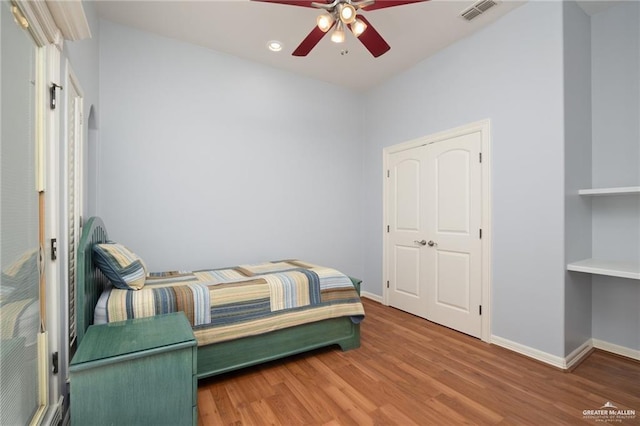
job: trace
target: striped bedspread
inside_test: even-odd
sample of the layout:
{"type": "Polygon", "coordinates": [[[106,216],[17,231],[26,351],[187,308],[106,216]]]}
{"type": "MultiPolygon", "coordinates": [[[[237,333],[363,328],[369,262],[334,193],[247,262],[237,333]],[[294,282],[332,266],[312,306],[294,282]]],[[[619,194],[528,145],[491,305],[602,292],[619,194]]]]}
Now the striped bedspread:
{"type": "Polygon", "coordinates": [[[107,320],[111,322],[180,311],[185,312],[200,346],[331,318],[348,317],[356,324],[364,318],[364,310],[354,285],[347,276],[333,269],[312,264],[298,260],[281,261],[239,266],[225,269],[182,272],[153,273],[148,276],[143,289],[136,291],[111,288],[106,304],[107,320]]]}

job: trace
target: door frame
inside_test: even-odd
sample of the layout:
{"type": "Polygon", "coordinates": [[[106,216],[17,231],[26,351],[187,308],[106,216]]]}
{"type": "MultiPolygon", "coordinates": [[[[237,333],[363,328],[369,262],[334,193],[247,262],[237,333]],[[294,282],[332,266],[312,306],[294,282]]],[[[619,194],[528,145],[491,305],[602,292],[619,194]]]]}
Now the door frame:
{"type": "MultiPolygon", "coordinates": [[[[440,132],[384,148],[383,153],[383,265],[383,283],[390,281],[388,264],[389,254],[388,212],[389,204],[389,191],[388,184],[389,158],[391,154],[425,145],[436,143],[456,137],[478,132],[481,136],[481,145],[480,149],[482,157],[481,208],[481,225],[482,229],[481,254],[481,302],[482,306],[481,329],[481,340],[490,343],[491,337],[491,294],[492,272],[491,268],[492,262],[491,193],[491,180],[490,119],[485,119],[440,132]]],[[[383,284],[383,304],[388,306],[388,291],[387,284],[383,284]]]]}
{"type": "Polygon", "coordinates": [[[69,185],[69,141],[70,125],[69,121],[71,112],[70,97],[72,87],[77,96],[73,99],[77,102],[73,119],[74,123],[74,192],[75,219],[79,224],[79,229],[75,237],[77,246],[81,233],[82,220],[84,213],[84,155],[86,142],[85,133],[84,100],[84,91],[68,59],[63,61],[64,89],[61,114],[62,118],[62,128],[60,148],[60,207],[61,215],[59,244],[60,274],[63,285],[61,303],[64,308],[61,314],[61,341],[67,351],[62,355],[63,362],[61,368],[61,374],[65,381],[68,380],[68,365],[73,355],[71,351],[69,338],[70,326],[70,298],[69,285],[70,279],[68,267],[70,256],[77,254],[69,252],[69,220],[70,216],[69,205],[70,196],[69,185]]]}

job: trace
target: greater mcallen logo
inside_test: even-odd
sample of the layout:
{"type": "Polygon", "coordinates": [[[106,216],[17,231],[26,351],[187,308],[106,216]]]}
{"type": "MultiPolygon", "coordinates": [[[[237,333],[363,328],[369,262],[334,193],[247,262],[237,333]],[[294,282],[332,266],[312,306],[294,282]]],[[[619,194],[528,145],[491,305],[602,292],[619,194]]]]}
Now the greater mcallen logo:
{"type": "Polygon", "coordinates": [[[610,402],[608,400],[603,406],[598,409],[592,410],[583,410],[583,419],[595,420],[597,422],[621,422],[625,420],[632,420],[636,418],[636,410],[628,410],[620,409],[610,402]]]}

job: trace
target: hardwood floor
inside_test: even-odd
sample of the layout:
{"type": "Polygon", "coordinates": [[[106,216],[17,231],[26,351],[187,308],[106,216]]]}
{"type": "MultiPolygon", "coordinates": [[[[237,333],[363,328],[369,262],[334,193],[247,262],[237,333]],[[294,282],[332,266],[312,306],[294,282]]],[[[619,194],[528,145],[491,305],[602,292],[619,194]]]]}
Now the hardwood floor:
{"type": "Polygon", "coordinates": [[[635,417],[608,418],[609,422],[625,425],[640,424],[640,363],[596,350],[570,374],[496,346],[491,345],[392,308],[364,299],[367,316],[361,327],[362,347],[345,353],[336,348],[328,348],[228,374],[200,381],[198,392],[198,425],[395,425],[508,424],[528,425],[601,424],[604,417],[584,418],[583,411],[600,409],[606,402],[611,402],[620,410],[635,410],[635,417]]]}

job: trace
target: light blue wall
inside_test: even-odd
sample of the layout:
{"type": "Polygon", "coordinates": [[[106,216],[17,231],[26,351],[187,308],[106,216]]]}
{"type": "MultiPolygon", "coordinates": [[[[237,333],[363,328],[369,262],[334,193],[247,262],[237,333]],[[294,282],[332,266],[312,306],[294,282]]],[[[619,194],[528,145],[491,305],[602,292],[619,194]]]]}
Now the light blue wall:
{"type": "MultiPolygon", "coordinates": [[[[100,21],[100,210],[113,236],[144,256],[152,270],[180,268],[193,269],[294,256],[332,265],[364,279],[364,291],[382,295],[382,148],[489,117],[492,127],[492,274],[492,334],[556,356],[565,356],[591,336],[604,340],[623,345],[634,348],[633,332],[624,326],[638,320],[639,287],[628,280],[611,280],[606,283],[621,289],[611,293],[594,278],[592,298],[588,275],[565,273],[566,262],[598,254],[616,221],[599,222],[598,199],[593,206],[593,241],[589,230],[591,202],[575,195],[577,189],[590,186],[589,165],[593,163],[593,186],[638,185],[638,125],[633,93],[625,98],[631,112],[605,111],[610,90],[599,93],[595,83],[609,72],[598,65],[612,54],[622,55],[626,75],[615,89],[637,90],[638,60],[637,38],[638,4],[630,3],[625,23],[609,35],[604,14],[592,19],[592,41],[587,40],[590,19],[572,2],[530,2],[478,33],[455,44],[363,95],[206,49],[106,22],[100,21]],[[613,119],[632,119],[602,144],[613,119]],[[350,112],[351,120],[336,120],[336,109],[350,112]],[[593,106],[588,85],[591,79],[589,56],[593,64],[593,106]],[[612,164],[620,165],[622,173],[611,175],[612,164]]],[[[640,234],[635,205],[612,207],[640,234]]],[[[622,244],[633,247],[633,234],[622,244]]],[[[638,253],[623,249],[627,256],[638,253]]]]}
{"type": "Polygon", "coordinates": [[[592,17],[593,115],[593,187],[611,187],[636,185],[640,184],[640,169],[638,162],[640,155],[640,90],[639,86],[640,82],[640,3],[633,1],[620,1],[614,6],[592,17]]]}
{"type": "MultiPolygon", "coordinates": [[[[574,1],[567,1],[563,3],[564,61],[565,145],[565,263],[591,258],[591,206],[589,198],[578,195],[578,190],[591,187],[592,144],[591,139],[591,32],[590,18],[574,1]]],[[[565,285],[565,354],[569,354],[591,339],[591,307],[592,303],[591,284],[592,278],[590,274],[566,272],[565,285]]]]}
{"type": "Polygon", "coordinates": [[[190,269],[218,267],[283,258],[295,257],[333,266],[349,274],[362,278],[362,119],[360,95],[335,86],[291,74],[211,50],[128,28],[106,21],[100,21],[100,211],[113,239],[122,242],[143,257],[151,270],[190,269]]]}
{"type": "MultiPolygon", "coordinates": [[[[84,2],[83,6],[91,32],[91,38],[78,41],[65,41],[63,45],[63,60],[68,59],[74,72],[82,87],[84,96],[84,113],[87,118],[89,114],[89,110],[92,105],[97,106],[99,102],[99,20],[94,2],[84,2]]],[[[85,132],[87,126],[85,122],[85,132]]]]}
{"type": "Polygon", "coordinates": [[[492,334],[558,356],[564,356],[563,326],[564,322],[564,200],[563,49],[562,4],[558,2],[529,2],[478,33],[442,51],[370,92],[366,98],[365,205],[365,291],[382,295],[382,148],[486,118],[491,120],[493,198],[492,203],[493,243],[492,334]]]}
{"type": "MultiPolygon", "coordinates": [[[[619,2],[619,4],[592,17],[593,168],[593,187],[638,186],[640,182],[640,2],[619,2]]],[[[637,281],[613,277],[593,276],[593,338],[640,351],[640,286],[637,281]]],[[[640,261],[640,195],[628,196],[596,197],[592,200],[593,222],[593,256],[601,259],[635,261],[640,261]]]]}
{"type": "Polygon", "coordinates": [[[83,188],[83,210],[86,216],[95,215],[97,209],[94,199],[96,191],[95,179],[97,171],[94,165],[89,159],[96,156],[96,134],[90,134],[89,125],[90,112],[92,108],[95,120],[99,114],[99,75],[100,71],[99,62],[99,20],[95,2],[85,1],[83,6],[91,32],[91,39],[76,41],[65,41],[63,53],[62,73],[63,79],[66,72],[65,58],[67,59],[82,88],[84,97],[84,121],[83,125],[85,148],[83,152],[83,158],[85,181],[83,188]]]}

